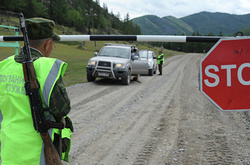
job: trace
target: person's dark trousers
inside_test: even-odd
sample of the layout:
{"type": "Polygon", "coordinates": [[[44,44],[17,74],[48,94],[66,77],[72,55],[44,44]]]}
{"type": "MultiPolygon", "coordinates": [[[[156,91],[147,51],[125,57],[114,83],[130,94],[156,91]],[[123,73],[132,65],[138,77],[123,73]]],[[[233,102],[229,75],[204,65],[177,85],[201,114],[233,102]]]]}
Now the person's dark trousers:
{"type": "Polygon", "coordinates": [[[158,66],[160,74],[158,75],[162,75],[162,63],[161,63],[159,64],[158,65],[158,66]]]}

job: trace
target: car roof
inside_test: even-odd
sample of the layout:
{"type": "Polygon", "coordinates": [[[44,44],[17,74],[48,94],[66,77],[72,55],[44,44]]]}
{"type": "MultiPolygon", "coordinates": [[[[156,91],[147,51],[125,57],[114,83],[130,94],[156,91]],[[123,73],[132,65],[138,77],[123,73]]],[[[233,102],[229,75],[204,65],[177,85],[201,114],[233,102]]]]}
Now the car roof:
{"type": "Polygon", "coordinates": [[[107,43],[105,43],[105,47],[115,47],[126,48],[137,49],[135,45],[119,44],[107,43]]]}
{"type": "Polygon", "coordinates": [[[119,48],[123,48],[130,49],[130,47],[120,46],[104,46],[106,47],[119,48]]]}

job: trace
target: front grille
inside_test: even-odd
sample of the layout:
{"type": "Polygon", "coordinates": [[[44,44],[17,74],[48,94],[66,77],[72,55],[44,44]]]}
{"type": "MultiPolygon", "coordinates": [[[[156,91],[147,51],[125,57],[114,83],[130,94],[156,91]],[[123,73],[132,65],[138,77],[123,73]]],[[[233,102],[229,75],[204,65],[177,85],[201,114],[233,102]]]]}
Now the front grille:
{"type": "Polygon", "coordinates": [[[111,67],[111,62],[103,61],[99,61],[98,66],[107,67],[111,67]]]}
{"type": "Polygon", "coordinates": [[[105,71],[111,71],[111,69],[109,68],[97,67],[98,70],[105,70],[103,71],[107,70],[105,71]]]}

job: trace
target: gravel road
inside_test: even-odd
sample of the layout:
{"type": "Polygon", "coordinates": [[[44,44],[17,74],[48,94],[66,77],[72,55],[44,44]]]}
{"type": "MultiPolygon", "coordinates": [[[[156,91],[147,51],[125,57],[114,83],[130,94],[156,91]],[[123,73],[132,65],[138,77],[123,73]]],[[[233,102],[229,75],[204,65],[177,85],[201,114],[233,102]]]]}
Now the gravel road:
{"type": "Polygon", "coordinates": [[[121,81],[107,80],[100,80],[95,82],[79,84],[66,88],[71,99],[72,110],[69,115],[74,123],[75,131],[72,135],[72,146],[70,154],[70,165],[138,165],[197,164],[207,165],[214,164],[235,164],[250,165],[250,123],[247,119],[244,112],[223,112],[217,109],[199,90],[198,76],[199,70],[199,63],[203,55],[199,54],[182,54],[166,59],[163,69],[163,75],[145,76],[140,77],[141,83],[133,81],[127,86],[121,85],[121,81]]]}

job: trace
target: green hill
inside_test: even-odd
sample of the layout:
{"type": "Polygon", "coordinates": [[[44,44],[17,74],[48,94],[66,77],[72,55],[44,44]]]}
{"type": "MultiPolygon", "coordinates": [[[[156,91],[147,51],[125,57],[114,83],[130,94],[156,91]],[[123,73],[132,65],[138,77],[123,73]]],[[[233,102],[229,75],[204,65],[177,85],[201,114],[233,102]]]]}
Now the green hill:
{"type": "Polygon", "coordinates": [[[244,28],[246,29],[241,30],[241,33],[242,31],[245,36],[250,36],[250,27],[248,28],[244,28]]]}
{"type": "Polygon", "coordinates": [[[0,0],[0,24],[4,25],[5,19],[3,19],[3,16],[10,16],[17,17],[20,12],[24,13],[25,18],[40,17],[47,18],[53,20],[56,24],[66,26],[72,28],[82,34],[113,34],[113,29],[117,29],[119,34],[140,34],[140,28],[132,23],[129,19],[129,15],[128,13],[122,22],[119,15],[115,15],[111,12],[109,14],[107,5],[103,4],[102,8],[99,1],[85,0],[55,0],[51,1],[43,0],[24,0],[20,1],[14,0],[0,0]]]}
{"type": "Polygon", "coordinates": [[[228,35],[234,34],[236,32],[246,28],[250,27],[250,14],[242,15],[235,15],[224,13],[199,12],[195,14],[184,17],[179,19],[172,16],[169,16],[161,18],[153,15],[148,15],[132,19],[133,23],[140,25],[142,34],[166,34],[164,35],[173,34],[183,34],[190,35],[194,32],[199,32],[199,34],[206,35],[210,34],[217,35],[219,34],[228,35]]]}
{"type": "Polygon", "coordinates": [[[133,23],[138,24],[141,28],[142,35],[143,34],[171,34],[188,33],[192,33],[193,31],[192,27],[191,27],[187,24],[181,20],[171,16],[169,16],[161,18],[157,16],[153,15],[148,15],[140,17],[133,19],[132,18],[133,23]]]}
{"type": "Polygon", "coordinates": [[[245,28],[250,27],[250,14],[244,15],[235,15],[224,13],[218,13],[203,12],[195,14],[185,17],[180,19],[182,20],[192,27],[197,31],[202,34],[207,34],[211,32],[216,35],[220,33],[221,32],[225,35],[229,35],[234,33],[240,30],[245,28]]]}
{"type": "Polygon", "coordinates": [[[178,29],[179,33],[191,33],[195,30],[193,28],[186,23],[180,19],[178,19],[172,16],[166,16],[168,17],[163,17],[163,19],[167,21],[165,22],[175,29],[178,29]]]}

